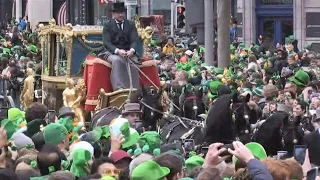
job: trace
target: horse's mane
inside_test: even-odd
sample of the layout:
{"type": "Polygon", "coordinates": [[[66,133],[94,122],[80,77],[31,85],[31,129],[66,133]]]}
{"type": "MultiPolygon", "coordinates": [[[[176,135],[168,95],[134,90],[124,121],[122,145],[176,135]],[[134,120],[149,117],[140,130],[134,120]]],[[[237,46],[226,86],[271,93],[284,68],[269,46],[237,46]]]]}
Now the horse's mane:
{"type": "Polygon", "coordinates": [[[233,95],[231,94],[227,94],[219,97],[216,100],[209,110],[208,116],[206,122],[206,132],[208,139],[209,142],[215,142],[219,141],[220,135],[221,133],[226,134],[232,134],[232,132],[227,132],[227,129],[224,129],[222,127],[229,126],[228,130],[229,128],[230,130],[231,122],[231,117],[230,108],[231,100],[233,99],[233,95]],[[223,130],[224,131],[219,132],[223,129],[223,130]]]}

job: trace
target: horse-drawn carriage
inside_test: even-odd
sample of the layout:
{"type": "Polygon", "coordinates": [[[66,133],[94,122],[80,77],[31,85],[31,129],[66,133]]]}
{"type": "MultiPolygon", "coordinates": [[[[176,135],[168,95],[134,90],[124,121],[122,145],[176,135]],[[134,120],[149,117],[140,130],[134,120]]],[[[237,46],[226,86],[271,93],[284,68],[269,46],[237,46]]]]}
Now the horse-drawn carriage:
{"type": "MultiPolygon", "coordinates": [[[[114,106],[119,108],[123,105],[129,94],[137,90],[134,89],[126,89],[117,91],[113,91],[110,80],[110,73],[112,68],[111,64],[97,57],[97,54],[104,49],[102,38],[103,26],[72,26],[70,23],[63,27],[57,26],[53,18],[47,26],[39,25],[39,37],[42,49],[42,78],[43,102],[48,108],[57,110],[64,105],[62,95],[63,90],[66,88],[66,78],[72,78],[76,80],[84,78],[86,86],[85,111],[94,111],[99,110],[105,107],[114,106]]],[[[140,81],[141,85],[154,86],[152,85],[160,86],[160,81],[157,72],[155,60],[143,59],[142,65],[139,66],[140,72],[140,81]]],[[[142,54],[143,49],[141,40],[136,50],[142,54]]],[[[144,28],[140,26],[139,28],[144,28]]]]}
{"type": "MultiPolygon", "coordinates": [[[[43,103],[50,109],[58,110],[64,105],[63,92],[66,88],[66,78],[71,78],[78,79],[78,82],[85,82],[82,90],[85,92],[83,102],[85,110],[90,111],[99,111],[95,113],[96,118],[92,120],[91,126],[102,125],[97,121],[107,115],[112,115],[112,117],[117,117],[121,111],[119,110],[127,99],[130,93],[134,93],[136,89],[126,89],[113,91],[109,77],[112,69],[112,65],[93,54],[103,50],[102,33],[102,27],[98,26],[74,26],[68,25],[64,27],[55,26],[55,20],[51,20],[48,26],[41,25],[39,34],[42,50],[42,97],[43,103]],[[113,107],[117,107],[110,111],[105,107],[113,107]]],[[[237,95],[230,95],[226,94],[218,99],[209,111],[208,118],[205,122],[201,122],[176,116],[169,118],[168,123],[161,130],[161,135],[166,142],[172,142],[177,139],[193,138],[197,144],[201,144],[205,142],[223,142],[228,143],[236,139],[251,141],[251,125],[257,120],[255,114],[248,106],[249,97],[241,97],[237,95]]],[[[149,125],[162,118],[161,103],[159,106],[159,92],[155,93],[150,92],[140,101],[144,108],[142,118],[149,125]]],[[[160,86],[155,60],[143,59],[142,65],[138,67],[140,71],[140,82],[142,86],[160,86]]],[[[194,120],[201,111],[200,104],[203,102],[201,97],[203,93],[197,93],[193,90],[188,94],[188,87],[184,91],[184,98],[180,106],[182,112],[190,112],[194,120]]],[[[278,125],[275,129],[282,134],[271,140],[277,139],[278,144],[287,144],[292,139],[286,134],[292,134],[290,130],[284,129],[288,126],[284,123],[278,125]],[[284,131],[286,138],[283,138],[284,131]]],[[[137,49],[142,54],[142,50],[147,48],[142,46],[142,41],[137,49]]],[[[264,145],[264,137],[259,141],[259,136],[255,139],[264,145]]]]}

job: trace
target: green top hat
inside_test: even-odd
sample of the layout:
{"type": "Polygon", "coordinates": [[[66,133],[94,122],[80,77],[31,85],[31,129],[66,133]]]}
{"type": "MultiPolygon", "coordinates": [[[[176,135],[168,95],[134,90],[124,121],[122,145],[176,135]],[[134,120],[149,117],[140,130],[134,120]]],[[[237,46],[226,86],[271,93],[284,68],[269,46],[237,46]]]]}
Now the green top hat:
{"type": "Polygon", "coordinates": [[[121,133],[124,135],[125,140],[126,141],[122,143],[122,148],[127,148],[136,144],[138,141],[140,137],[138,132],[135,129],[131,128],[130,127],[130,126],[128,122],[125,122],[120,128],[121,133]]]}
{"type": "Polygon", "coordinates": [[[221,85],[223,85],[223,83],[219,81],[213,81],[211,82],[210,82],[209,86],[209,90],[208,97],[213,99],[217,97],[218,95],[218,87],[221,85]]]}
{"type": "Polygon", "coordinates": [[[290,78],[289,80],[299,86],[305,87],[306,86],[307,86],[310,80],[310,78],[308,74],[308,73],[305,72],[301,70],[300,70],[296,72],[294,77],[290,78]]]}
{"type": "MultiPolygon", "coordinates": [[[[247,143],[245,146],[250,150],[254,157],[259,158],[257,159],[262,160],[268,157],[267,156],[267,155],[265,150],[262,145],[258,144],[260,143],[253,142],[249,142],[251,143],[247,143]]],[[[237,159],[235,156],[233,159],[233,160],[234,165],[237,161],[237,159]]]]}
{"type": "Polygon", "coordinates": [[[143,163],[137,166],[132,172],[132,180],[158,180],[162,179],[167,176],[170,172],[170,169],[166,167],[162,167],[154,161],[151,160],[143,163]]]}
{"type": "Polygon", "coordinates": [[[90,166],[88,164],[88,160],[89,162],[92,158],[91,154],[88,150],[82,149],[76,149],[78,150],[74,150],[73,155],[73,162],[70,170],[72,174],[79,178],[84,177],[86,177],[88,174],[85,168],[88,168],[89,170],[90,166]]]}

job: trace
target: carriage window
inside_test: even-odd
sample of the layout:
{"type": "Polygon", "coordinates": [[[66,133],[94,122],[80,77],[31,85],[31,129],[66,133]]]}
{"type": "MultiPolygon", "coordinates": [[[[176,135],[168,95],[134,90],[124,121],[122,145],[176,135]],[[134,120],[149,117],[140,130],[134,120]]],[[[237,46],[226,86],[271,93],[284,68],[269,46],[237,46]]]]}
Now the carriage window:
{"type": "Polygon", "coordinates": [[[56,75],[59,76],[65,76],[67,72],[66,73],[67,69],[67,54],[66,47],[67,49],[67,44],[65,39],[61,39],[61,43],[60,40],[58,44],[59,48],[58,52],[60,52],[57,55],[56,75]]]}

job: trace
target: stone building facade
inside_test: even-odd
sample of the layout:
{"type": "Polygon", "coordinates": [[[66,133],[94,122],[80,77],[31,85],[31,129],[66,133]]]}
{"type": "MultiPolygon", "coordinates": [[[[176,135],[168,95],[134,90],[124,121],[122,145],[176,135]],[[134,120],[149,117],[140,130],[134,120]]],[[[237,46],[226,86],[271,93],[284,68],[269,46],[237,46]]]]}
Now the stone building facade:
{"type": "Polygon", "coordinates": [[[299,41],[298,46],[299,49],[303,48],[307,45],[312,45],[315,49],[320,40],[320,0],[237,0],[237,11],[236,15],[238,20],[240,41],[248,44],[251,43],[256,43],[259,36],[261,35],[275,46],[278,43],[285,44],[287,36],[292,35],[299,41]]]}

